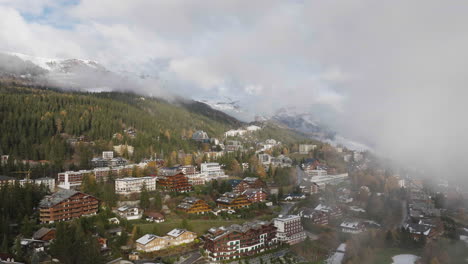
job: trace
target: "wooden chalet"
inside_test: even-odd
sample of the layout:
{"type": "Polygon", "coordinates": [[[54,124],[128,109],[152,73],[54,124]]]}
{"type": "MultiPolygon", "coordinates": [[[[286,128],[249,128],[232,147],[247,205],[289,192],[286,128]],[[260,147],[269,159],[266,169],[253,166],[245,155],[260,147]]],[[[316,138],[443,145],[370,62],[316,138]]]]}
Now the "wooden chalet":
{"type": "Polygon", "coordinates": [[[241,193],[248,189],[262,189],[266,190],[267,188],[267,186],[265,182],[259,178],[253,177],[246,177],[235,186],[233,188],[233,192],[240,193],[241,193]]]}
{"type": "Polygon", "coordinates": [[[176,208],[180,210],[190,214],[203,214],[211,211],[212,209],[211,208],[204,200],[193,197],[187,197],[182,200],[182,202],[176,208]]]}
{"type": "Polygon", "coordinates": [[[63,190],[43,198],[39,205],[41,223],[53,223],[59,221],[65,221],[87,215],[95,215],[98,211],[99,200],[93,196],[73,190],[63,190]]]}
{"type": "Polygon", "coordinates": [[[192,186],[189,182],[187,177],[183,174],[185,173],[180,172],[172,175],[166,175],[158,176],[158,185],[165,189],[169,191],[180,192],[188,192],[192,190],[192,186]]]}
{"type": "Polygon", "coordinates": [[[227,192],[217,199],[216,202],[219,208],[226,209],[236,209],[241,208],[248,207],[251,203],[247,198],[245,195],[237,193],[229,192],[227,192]]]}

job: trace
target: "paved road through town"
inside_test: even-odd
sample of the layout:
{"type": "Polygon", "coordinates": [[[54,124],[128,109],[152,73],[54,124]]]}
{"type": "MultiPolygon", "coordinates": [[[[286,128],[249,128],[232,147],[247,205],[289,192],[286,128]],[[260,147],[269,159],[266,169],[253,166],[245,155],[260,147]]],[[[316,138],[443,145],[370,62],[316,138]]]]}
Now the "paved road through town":
{"type": "Polygon", "coordinates": [[[194,263],[199,259],[201,258],[201,254],[198,252],[193,252],[195,253],[191,253],[190,256],[178,264],[190,264],[194,263]]]}
{"type": "Polygon", "coordinates": [[[304,171],[300,168],[301,167],[297,165],[296,168],[296,174],[297,184],[303,183],[302,182],[302,180],[307,176],[304,171]]]}

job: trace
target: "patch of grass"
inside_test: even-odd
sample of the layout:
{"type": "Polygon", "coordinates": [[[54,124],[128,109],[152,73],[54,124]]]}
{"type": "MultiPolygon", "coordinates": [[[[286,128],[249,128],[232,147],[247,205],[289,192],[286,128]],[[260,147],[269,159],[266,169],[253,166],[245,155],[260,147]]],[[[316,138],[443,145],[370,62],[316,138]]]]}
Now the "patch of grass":
{"type": "MultiPolygon", "coordinates": [[[[188,220],[189,230],[201,235],[205,234],[210,227],[228,226],[234,224],[241,224],[246,221],[245,219],[225,220],[200,220],[188,220]]],[[[147,233],[152,233],[154,229],[157,231],[156,234],[161,236],[165,234],[175,228],[181,228],[182,224],[182,219],[170,219],[165,222],[161,223],[154,223],[136,224],[140,229],[142,233],[146,234],[147,233]]]]}
{"type": "Polygon", "coordinates": [[[411,254],[415,255],[420,256],[421,254],[420,250],[414,249],[393,248],[378,248],[380,249],[376,249],[374,263],[377,264],[391,264],[392,262],[392,257],[396,255],[405,254],[411,254]]]}

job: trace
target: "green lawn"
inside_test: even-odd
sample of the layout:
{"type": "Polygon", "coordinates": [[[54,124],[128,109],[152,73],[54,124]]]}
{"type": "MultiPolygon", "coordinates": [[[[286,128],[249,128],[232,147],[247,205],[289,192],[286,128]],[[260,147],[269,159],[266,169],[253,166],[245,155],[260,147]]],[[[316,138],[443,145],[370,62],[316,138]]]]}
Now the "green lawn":
{"type": "Polygon", "coordinates": [[[382,249],[377,249],[375,253],[375,264],[391,264],[392,262],[392,257],[396,255],[405,254],[411,254],[419,256],[421,255],[421,252],[418,250],[405,249],[397,248],[380,248],[382,249]]]}
{"type": "MultiPolygon", "coordinates": [[[[228,226],[232,224],[240,224],[246,221],[245,219],[227,220],[204,220],[198,219],[196,220],[188,220],[189,225],[190,227],[190,231],[196,232],[198,235],[202,235],[206,233],[209,228],[214,227],[224,226],[228,226]]],[[[170,219],[165,222],[161,223],[153,223],[137,224],[139,227],[142,233],[152,233],[156,225],[157,235],[164,235],[171,230],[175,228],[181,228],[182,219],[170,219]]]]}

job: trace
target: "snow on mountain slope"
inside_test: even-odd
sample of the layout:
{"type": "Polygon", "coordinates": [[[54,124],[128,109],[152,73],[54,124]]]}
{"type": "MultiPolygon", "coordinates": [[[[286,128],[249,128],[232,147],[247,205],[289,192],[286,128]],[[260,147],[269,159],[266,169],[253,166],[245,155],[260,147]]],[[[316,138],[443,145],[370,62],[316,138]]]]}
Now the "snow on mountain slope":
{"type": "Polygon", "coordinates": [[[143,84],[138,82],[141,78],[137,76],[125,76],[108,70],[100,64],[92,60],[74,59],[50,58],[32,56],[20,53],[6,53],[0,53],[0,75],[11,76],[22,79],[26,78],[37,82],[46,85],[54,86],[66,89],[76,89],[85,90],[93,92],[99,91],[122,90],[128,90],[143,84]]]}
{"type": "Polygon", "coordinates": [[[87,69],[92,70],[107,71],[104,67],[96,62],[91,60],[72,59],[49,58],[32,56],[20,53],[12,52],[7,53],[7,54],[15,56],[25,61],[29,61],[42,68],[49,71],[54,72],[68,73],[72,73],[77,70],[83,70],[87,69]]]}
{"type": "Polygon", "coordinates": [[[204,103],[208,105],[214,109],[222,111],[229,111],[240,112],[241,110],[239,105],[239,101],[232,100],[231,98],[225,98],[221,100],[203,99],[197,100],[204,103]]]}
{"type": "Polygon", "coordinates": [[[20,53],[12,52],[5,53],[17,57],[25,61],[29,61],[38,66],[46,70],[51,70],[51,69],[48,64],[48,63],[53,62],[59,60],[57,59],[47,58],[41,57],[37,57],[24,54],[20,53]]]}
{"type": "Polygon", "coordinates": [[[307,134],[315,139],[326,142],[334,146],[343,146],[350,149],[360,151],[371,150],[371,148],[359,142],[352,140],[341,135],[329,128],[318,119],[314,114],[306,112],[302,112],[294,107],[287,108],[283,108],[278,110],[270,119],[280,123],[290,128],[307,134]]]}

